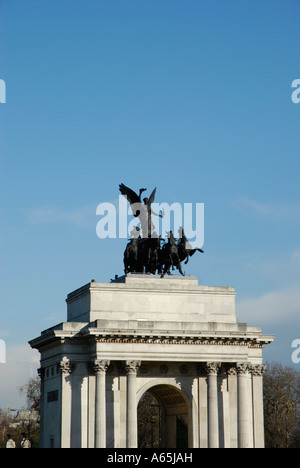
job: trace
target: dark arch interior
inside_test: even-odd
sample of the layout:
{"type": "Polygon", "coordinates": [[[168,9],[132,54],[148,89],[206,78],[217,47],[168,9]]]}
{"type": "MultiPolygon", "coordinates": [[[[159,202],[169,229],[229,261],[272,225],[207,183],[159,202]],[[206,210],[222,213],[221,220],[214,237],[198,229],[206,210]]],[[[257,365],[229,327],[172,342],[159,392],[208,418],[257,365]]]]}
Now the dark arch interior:
{"type": "Polygon", "coordinates": [[[182,391],[171,385],[157,385],[150,388],[142,397],[138,406],[138,444],[140,448],[188,448],[188,403],[182,391]]]}

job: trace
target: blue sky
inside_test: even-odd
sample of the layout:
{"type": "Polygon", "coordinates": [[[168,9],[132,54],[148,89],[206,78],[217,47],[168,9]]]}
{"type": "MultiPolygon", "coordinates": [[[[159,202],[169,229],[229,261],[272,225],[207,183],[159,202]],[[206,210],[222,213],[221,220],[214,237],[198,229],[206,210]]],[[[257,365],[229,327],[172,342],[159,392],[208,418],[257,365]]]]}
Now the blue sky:
{"type": "Polygon", "coordinates": [[[68,293],[93,279],[106,282],[116,274],[122,274],[122,256],[126,241],[113,239],[100,240],[96,235],[96,208],[99,203],[116,200],[120,181],[133,188],[157,186],[157,201],[205,204],[205,254],[192,259],[186,273],[198,276],[200,284],[234,286],[237,291],[237,314],[239,321],[262,327],[264,334],[277,334],[277,340],[265,350],[265,359],[291,365],[292,341],[300,337],[300,248],[299,244],[300,204],[299,178],[300,174],[299,149],[300,104],[291,102],[292,81],[300,78],[300,38],[299,21],[300,5],[298,1],[244,0],[188,0],[144,0],[96,0],[0,0],[0,78],[6,82],[6,104],[0,104],[0,259],[1,263],[0,338],[6,340],[7,364],[0,364],[1,391],[0,407],[22,404],[16,388],[24,383],[37,366],[37,356],[26,343],[45,329],[66,319],[65,299],[68,293]]]}

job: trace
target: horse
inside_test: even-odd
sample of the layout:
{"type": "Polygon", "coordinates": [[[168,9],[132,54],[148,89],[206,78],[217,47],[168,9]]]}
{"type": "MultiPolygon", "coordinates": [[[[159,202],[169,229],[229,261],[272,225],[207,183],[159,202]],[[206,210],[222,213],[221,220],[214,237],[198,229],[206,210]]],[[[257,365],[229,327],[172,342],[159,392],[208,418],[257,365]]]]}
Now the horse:
{"type": "Polygon", "coordinates": [[[124,254],[124,268],[125,274],[130,272],[149,273],[155,274],[156,270],[158,266],[158,259],[160,248],[161,237],[142,238],[140,237],[131,239],[126,248],[124,254]]]}
{"type": "Polygon", "coordinates": [[[140,237],[136,238],[132,238],[129,243],[128,243],[124,252],[124,270],[125,274],[129,273],[130,272],[135,272],[137,267],[139,254],[139,247],[140,237]]]}
{"type": "Polygon", "coordinates": [[[181,266],[181,262],[179,257],[178,248],[172,232],[171,230],[168,234],[167,232],[168,241],[162,248],[159,253],[159,266],[158,271],[163,277],[166,272],[169,275],[171,275],[170,269],[172,265],[172,271],[176,267],[179,271],[182,276],[184,276],[181,266]]]}
{"type": "Polygon", "coordinates": [[[179,236],[179,240],[177,244],[180,261],[184,261],[186,258],[185,264],[187,264],[189,260],[189,257],[193,256],[196,251],[198,251],[202,253],[204,253],[203,249],[198,248],[194,248],[194,250],[191,245],[188,241],[185,235],[184,231],[182,227],[181,226],[178,230],[179,236]]]}

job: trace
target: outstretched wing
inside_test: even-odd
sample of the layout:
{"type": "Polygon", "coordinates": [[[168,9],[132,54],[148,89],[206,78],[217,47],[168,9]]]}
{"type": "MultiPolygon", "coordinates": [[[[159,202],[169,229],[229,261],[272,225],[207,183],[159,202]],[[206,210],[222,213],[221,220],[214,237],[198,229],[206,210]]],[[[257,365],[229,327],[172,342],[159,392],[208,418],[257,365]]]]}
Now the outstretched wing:
{"type": "MultiPolygon", "coordinates": [[[[122,195],[127,199],[131,206],[137,203],[141,203],[139,196],[131,189],[126,186],[122,183],[119,185],[119,189],[122,195]]],[[[133,210],[133,215],[137,217],[138,215],[139,217],[140,211],[135,209],[138,207],[137,206],[136,204],[133,210]]]]}
{"type": "Polygon", "coordinates": [[[122,195],[129,201],[130,205],[135,203],[139,203],[140,201],[140,200],[137,194],[132,190],[121,183],[119,186],[119,189],[122,195]]]}
{"type": "Polygon", "coordinates": [[[156,187],[151,194],[149,200],[150,204],[154,202],[156,191],[156,187]]]}

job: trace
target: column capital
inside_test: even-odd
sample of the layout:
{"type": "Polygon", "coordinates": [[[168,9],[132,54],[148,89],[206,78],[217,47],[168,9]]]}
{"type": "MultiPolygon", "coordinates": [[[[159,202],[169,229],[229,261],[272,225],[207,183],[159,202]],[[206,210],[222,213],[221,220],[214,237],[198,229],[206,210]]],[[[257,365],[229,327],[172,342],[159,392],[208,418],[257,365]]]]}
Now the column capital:
{"type": "Polygon", "coordinates": [[[64,375],[70,375],[73,371],[75,368],[76,363],[71,363],[71,362],[68,358],[64,357],[57,365],[58,366],[58,370],[64,375]]]}
{"type": "Polygon", "coordinates": [[[138,370],[138,369],[141,365],[141,361],[125,361],[125,370],[127,374],[136,374],[138,370]]]}
{"type": "Polygon", "coordinates": [[[249,363],[243,362],[239,362],[241,363],[237,363],[236,366],[237,374],[240,375],[245,376],[249,375],[250,369],[251,369],[251,365],[249,363]]]}
{"type": "Polygon", "coordinates": [[[259,365],[251,365],[250,372],[251,372],[253,376],[262,376],[264,374],[266,367],[266,365],[261,364],[259,365]]]}
{"type": "Polygon", "coordinates": [[[228,363],[228,365],[227,363],[225,367],[225,371],[227,375],[228,376],[235,376],[237,373],[237,369],[236,364],[232,363],[228,363]]]}
{"type": "Polygon", "coordinates": [[[217,375],[218,372],[221,366],[221,363],[217,362],[207,362],[206,365],[206,370],[208,375],[217,375]]]}
{"type": "Polygon", "coordinates": [[[108,366],[109,368],[110,362],[109,360],[93,360],[95,361],[91,361],[90,365],[92,370],[95,374],[102,373],[106,373],[108,366]]]}

